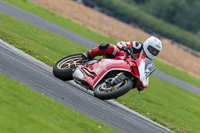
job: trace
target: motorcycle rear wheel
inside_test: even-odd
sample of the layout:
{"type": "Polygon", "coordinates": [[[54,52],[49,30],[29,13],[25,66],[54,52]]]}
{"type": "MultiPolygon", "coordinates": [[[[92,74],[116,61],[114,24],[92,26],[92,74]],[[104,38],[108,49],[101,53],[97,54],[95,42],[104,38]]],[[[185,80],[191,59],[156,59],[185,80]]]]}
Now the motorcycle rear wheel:
{"type": "Polygon", "coordinates": [[[54,76],[60,79],[65,81],[70,80],[72,80],[73,79],[72,74],[72,69],[74,69],[77,65],[81,65],[82,63],[82,59],[81,55],[83,54],[73,54],[75,55],[71,55],[63,58],[56,63],[53,68],[53,72],[54,76]]]}
{"type": "Polygon", "coordinates": [[[101,83],[96,87],[94,89],[94,96],[100,99],[104,100],[113,99],[119,97],[123,95],[129,91],[131,90],[132,86],[132,82],[131,80],[127,78],[127,79],[124,80],[119,83],[118,84],[111,87],[107,87],[106,89],[106,85],[105,81],[101,83]]]}

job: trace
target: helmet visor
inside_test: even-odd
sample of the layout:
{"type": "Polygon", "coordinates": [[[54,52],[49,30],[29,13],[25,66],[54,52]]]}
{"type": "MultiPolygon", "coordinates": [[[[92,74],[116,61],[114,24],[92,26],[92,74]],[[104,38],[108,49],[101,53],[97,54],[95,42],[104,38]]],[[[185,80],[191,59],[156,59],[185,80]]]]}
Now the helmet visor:
{"type": "Polygon", "coordinates": [[[149,45],[147,48],[150,53],[154,56],[157,56],[158,55],[160,51],[153,47],[149,45]]]}

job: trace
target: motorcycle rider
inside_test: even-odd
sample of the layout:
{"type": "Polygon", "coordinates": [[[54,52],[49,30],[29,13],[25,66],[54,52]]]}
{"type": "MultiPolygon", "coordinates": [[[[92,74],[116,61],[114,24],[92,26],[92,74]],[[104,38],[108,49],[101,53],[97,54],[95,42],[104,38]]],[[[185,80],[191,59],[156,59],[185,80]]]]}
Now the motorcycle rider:
{"type": "MultiPolygon", "coordinates": [[[[131,49],[133,50],[133,54],[137,57],[142,53],[145,57],[151,60],[155,58],[158,55],[162,48],[162,42],[157,38],[153,36],[151,36],[143,43],[135,41],[127,42],[121,41],[117,43],[117,46],[113,45],[109,43],[103,43],[98,46],[95,48],[82,54],[83,61],[84,60],[86,60],[94,58],[94,57],[103,55],[104,56],[107,58],[113,58],[119,56],[124,56],[126,51],[130,51],[131,49]]],[[[139,91],[144,90],[139,88],[138,88],[139,91]]]]}

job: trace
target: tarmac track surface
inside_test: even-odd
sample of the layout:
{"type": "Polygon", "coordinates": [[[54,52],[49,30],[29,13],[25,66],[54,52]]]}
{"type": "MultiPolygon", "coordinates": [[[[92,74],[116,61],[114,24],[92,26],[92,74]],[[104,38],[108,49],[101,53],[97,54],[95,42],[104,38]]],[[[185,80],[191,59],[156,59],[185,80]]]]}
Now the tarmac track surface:
{"type": "MultiPolygon", "coordinates": [[[[26,12],[20,9],[1,1],[1,0],[0,1],[0,11],[4,13],[19,19],[27,22],[31,24],[41,28],[45,30],[49,31],[64,37],[72,41],[85,46],[86,47],[91,49],[97,46],[98,45],[97,43],[90,40],[74,33],[57,25],[40,18],[36,16],[26,12]]],[[[169,82],[178,86],[194,93],[198,95],[200,95],[200,88],[185,82],[167,74],[158,70],[157,70],[152,74],[155,76],[159,78],[169,82]]]]}

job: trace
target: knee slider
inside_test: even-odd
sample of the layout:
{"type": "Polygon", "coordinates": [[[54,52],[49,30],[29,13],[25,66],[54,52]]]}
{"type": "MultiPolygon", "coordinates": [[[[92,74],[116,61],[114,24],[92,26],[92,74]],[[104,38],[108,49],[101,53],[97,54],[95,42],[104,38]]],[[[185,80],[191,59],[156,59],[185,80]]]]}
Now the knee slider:
{"type": "Polygon", "coordinates": [[[101,50],[105,50],[111,45],[109,43],[103,43],[99,45],[99,49],[101,50]]]}

